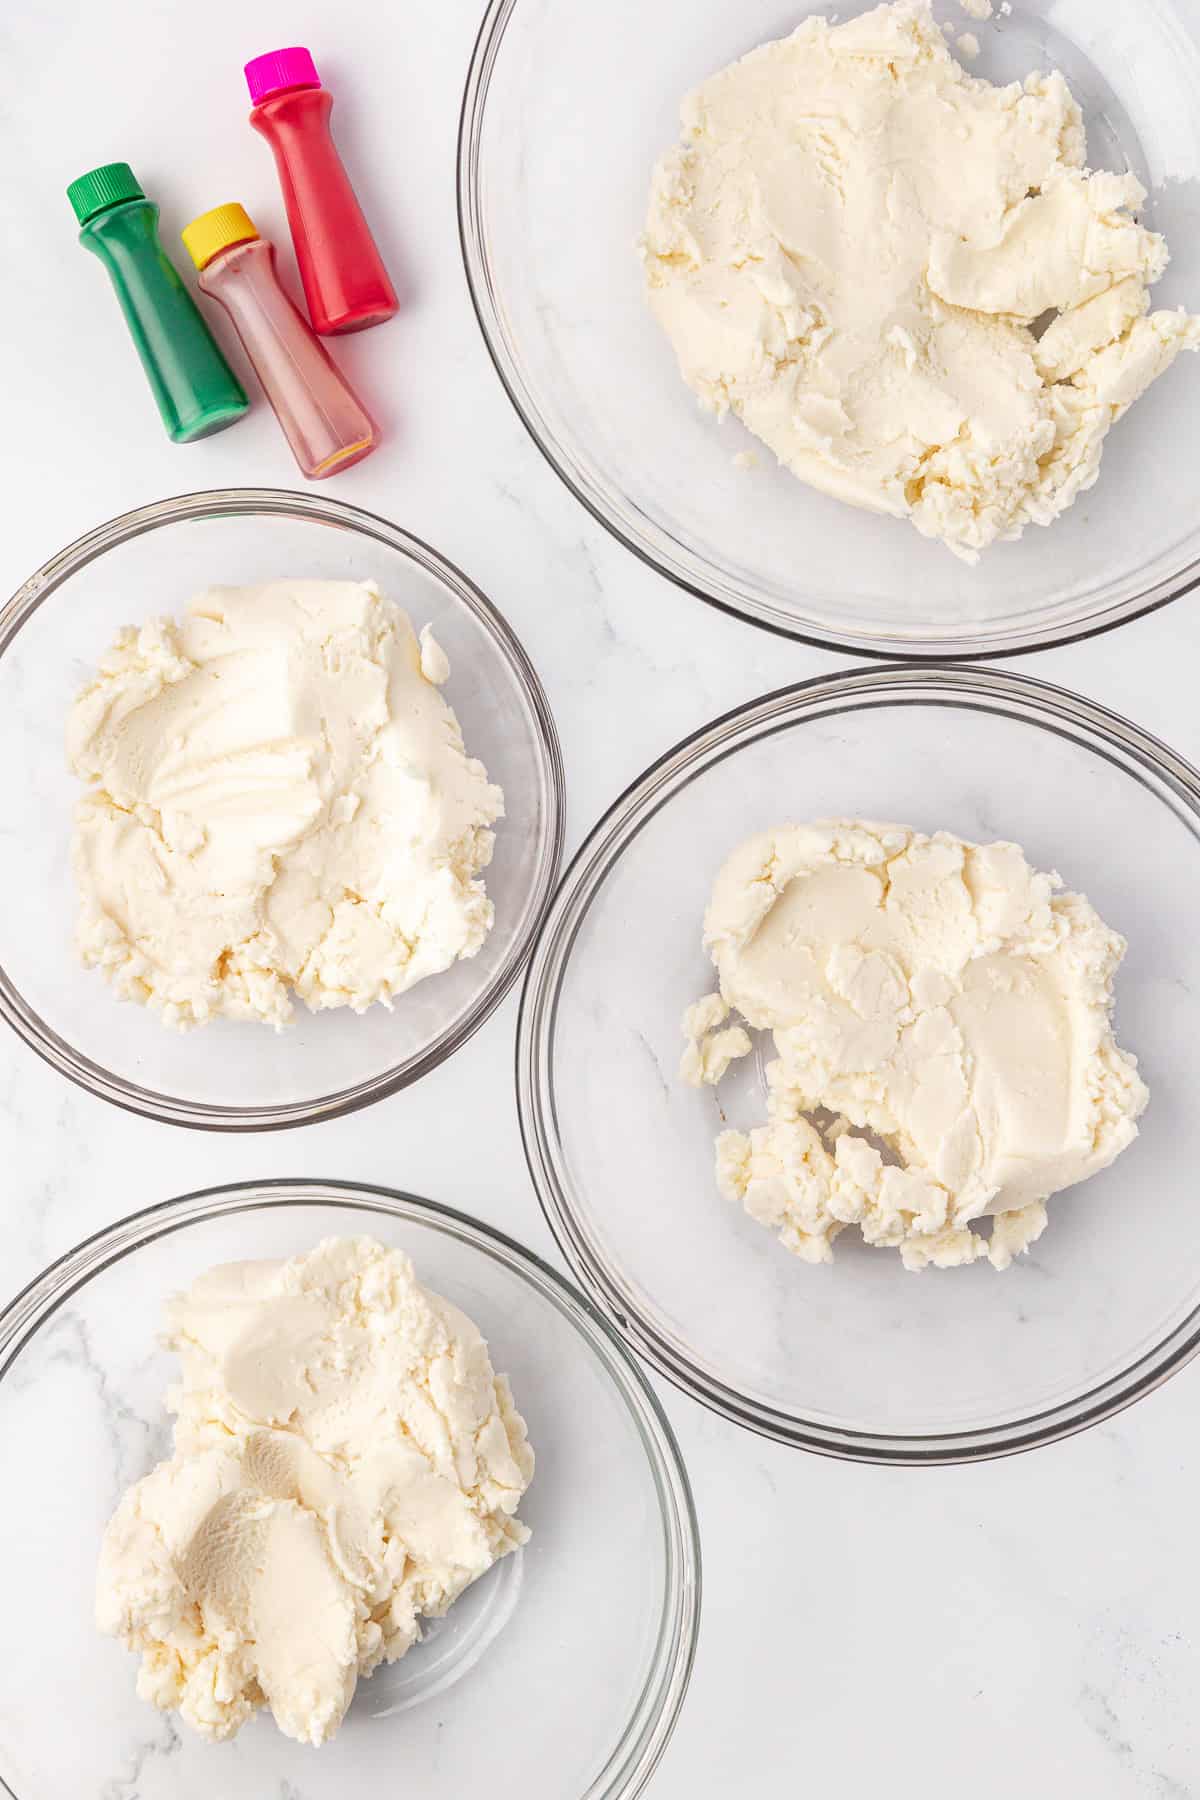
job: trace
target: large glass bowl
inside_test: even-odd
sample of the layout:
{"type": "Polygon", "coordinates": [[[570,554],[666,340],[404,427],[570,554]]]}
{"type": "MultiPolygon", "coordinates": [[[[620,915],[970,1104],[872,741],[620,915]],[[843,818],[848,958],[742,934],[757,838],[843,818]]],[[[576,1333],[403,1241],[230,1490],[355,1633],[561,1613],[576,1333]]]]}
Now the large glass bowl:
{"type": "Polygon", "coordinates": [[[1161,743],[1107,711],[1055,687],[1005,674],[917,665],[831,676],[771,695],[724,717],[665,755],[616,804],[580,850],[559,891],[527,972],[516,1056],[519,1106],[529,1165],[552,1230],[587,1291],[639,1352],[680,1386],[723,1415],[787,1443],[852,1458],[890,1462],[962,1461],[1036,1446],[1104,1417],[1143,1393],[1195,1354],[1200,1338],[1200,1244],[1194,1171],[1200,1162],[1200,1061],[1194,1012],[1200,973],[1200,775],[1161,743]],[[1117,1040],[1137,1055],[1152,1096],[1137,1140],[1110,1169],[1051,1201],[1049,1227],[1030,1253],[1001,1275],[986,1265],[917,1274],[845,1232],[831,1267],[807,1267],[715,1188],[713,1139],[726,1122],[744,1128],[765,1118],[764,1045],[715,1089],[693,1090],[678,1079],[681,1015],[715,980],[700,932],[715,871],[743,838],[775,823],[840,815],[890,819],[975,840],[1016,839],[1037,867],[1057,869],[1129,942],[1117,986],[1117,1040]]]}
{"type": "MultiPolygon", "coordinates": [[[[503,383],[538,445],[579,499],[636,554],[703,599],[788,635],[865,654],[983,656],[1041,647],[1108,627],[1190,590],[1200,568],[1200,515],[1193,490],[1200,402],[1200,356],[1185,356],[1109,436],[1099,483],[1050,529],[1028,528],[1021,542],[994,546],[973,569],[905,523],[851,509],[802,486],[760,446],[757,469],[735,468],[734,455],[756,443],[738,422],[704,415],[678,373],[673,352],[646,305],[636,248],[655,160],[678,139],[678,103],[696,83],[759,43],[786,34],[812,12],[859,13],[867,0],[614,0],[588,8],[552,0],[490,0],[467,80],[460,131],[459,200],[465,265],[482,329],[503,383]]],[[[1200,309],[1200,0],[1018,0],[983,24],[967,18],[955,0],[937,0],[937,18],[980,39],[976,72],[1003,82],[1053,64],[1064,71],[1084,111],[1093,165],[1136,172],[1150,191],[1146,222],[1166,233],[1173,259],[1155,304],[1200,309]]]]}
{"type": "Polygon", "coordinates": [[[53,1067],[103,1098],[162,1121],[201,1127],[254,1130],[307,1123],[354,1109],[412,1082],[449,1056],[488,1016],[517,975],[551,894],[562,849],[562,765],[554,724],[538,677],[505,620],[474,584],[424,543],[384,520],[339,502],[281,491],[246,489],[195,494],[160,502],[124,515],[75,542],[29,579],[0,613],[0,759],[10,771],[0,828],[18,879],[9,883],[0,917],[0,1015],[53,1067]],[[504,790],[506,810],[486,879],[496,924],[478,954],[360,1017],[344,1009],[312,1015],[297,1001],[294,1024],[278,1035],[256,1022],[219,1021],[184,1034],[168,1030],[148,1009],[119,1001],[100,973],[80,965],[72,943],[76,896],[69,857],[74,813],[82,788],[65,763],[64,731],[70,703],[122,625],[180,611],[195,593],[214,583],[251,583],[287,575],[374,580],[420,627],[429,621],[452,664],[445,694],[461,721],[466,745],[504,790]]]}
{"type": "Polygon", "coordinates": [[[645,1380],[588,1304],[545,1264],[499,1233],[427,1201],[375,1188],[287,1180],[192,1194],[120,1221],[55,1263],[0,1316],[0,1425],[10,1465],[24,1476],[0,1483],[0,1582],[7,1624],[0,1717],[0,1789],[17,1800],[95,1800],[136,1791],[140,1800],[256,1800],[269,1795],[341,1800],[366,1793],[452,1800],[483,1792],[502,1800],[545,1794],[557,1800],[628,1800],[643,1789],[670,1735],[687,1686],[699,1622],[700,1552],[688,1482],[670,1429],[645,1380]],[[469,1313],[487,1338],[496,1369],[509,1373],[537,1455],[536,1475],[520,1510],[533,1538],[474,1585],[404,1659],[361,1683],[341,1732],[318,1752],[293,1743],[261,1714],[229,1744],[213,1747],[135,1696],[136,1658],[94,1629],[92,1605],[99,1538],[121,1492],[170,1448],[163,1394],[176,1360],[155,1345],[163,1299],[217,1262],[305,1251],[326,1235],[368,1234],[410,1253],[422,1281],[469,1313]]]}

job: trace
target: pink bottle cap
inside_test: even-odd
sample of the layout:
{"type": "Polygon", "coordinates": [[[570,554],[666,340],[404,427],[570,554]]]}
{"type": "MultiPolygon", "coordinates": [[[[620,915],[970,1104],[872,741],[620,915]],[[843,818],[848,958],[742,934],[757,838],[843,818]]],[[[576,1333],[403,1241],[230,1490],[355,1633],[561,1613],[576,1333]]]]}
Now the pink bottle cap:
{"type": "Polygon", "coordinates": [[[309,50],[301,46],[293,46],[266,53],[253,59],[243,67],[252,102],[255,106],[272,95],[286,89],[321,86],[320,79],[309,50]]]}

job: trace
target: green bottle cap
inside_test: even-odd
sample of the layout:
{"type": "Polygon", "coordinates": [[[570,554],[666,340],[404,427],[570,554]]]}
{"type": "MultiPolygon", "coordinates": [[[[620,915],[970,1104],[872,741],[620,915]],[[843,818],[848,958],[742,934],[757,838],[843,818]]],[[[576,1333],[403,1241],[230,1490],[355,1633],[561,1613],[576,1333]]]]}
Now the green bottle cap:
{"type": "Polygon", "coordinates": [[[146,198],[129,165],[124,162],[115,162],[95,168],[72,182],[67,189],[67,196],[81,225],[100,212],[122,202],[146,198]]]}

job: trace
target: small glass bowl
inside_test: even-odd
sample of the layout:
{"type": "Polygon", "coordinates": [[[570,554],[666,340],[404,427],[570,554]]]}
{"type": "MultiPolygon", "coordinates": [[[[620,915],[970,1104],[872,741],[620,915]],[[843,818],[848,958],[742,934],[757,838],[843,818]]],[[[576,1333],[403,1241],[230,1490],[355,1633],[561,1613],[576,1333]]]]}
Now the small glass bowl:
{"type": "Polygon", "coordinates": [[[163,1122],[225,1130],[260,1130],[308,1123],[354,1110],[409,1084],[450,1056],[484,1021],[514,981],[548,903],[562,854],[563,773],[556,731],[539,679],[504,618],[469,580],[424,543],[386,521],[344,503],[282,491],[246,489],[188,495],[139,508],[79,539],[30,578],[0,613],[0,760],[26,775],[9,783],[1,825],[22,880],[11,885],[0,919],[0,1013],[26,1043],[62,1073],[102,1098],[163,1122]],[[345,1009],[312,1015],[297,1001],[294,1024],[278,1035],[257,1023],[220,1020],[186,1034],[168,1030],[150,1010],[119,1000],[101,974],[79,964],[72,941],[77,899],[69,856],[74,814],[83,787],[67,767],[63,741],[69,706],[122,625],[160,614],[178,615],[192,596],[210,584],[255,582],[286,576],[376,580],[419,629],[430,622],[452,665],[445,693],[462,725],[466,745],[504,790],[506,808],[486,880],[496,924],[478,954],[402,995],[391,1012],[377,1004],[361,1017],[345,1009]]]}
{"type": "MultiPolygon", "coordinates": [[[[465,265],[481,328],[502,381],[533,438],[574,494],[635,554],[702,599],[780,633],[855,653],[893,657],[1010,655],[1095,633],[1187,592],[1200,578],[1200,523],[1193,482],[1200,403],[1200,356],[1185,355],[1110,434],[1099,482],[1049,529],[1029,526],[1020,542],[995,545],[971,568],[906,523],[850,508],[801,485],[732,417],[720,424],[699,408],[645,299],[636,249],[656,159],[679,139],[679,102],[698,82],[760,43],[789,34],[810,13],[856,14],[875,0],[642,0],[579,9],[553,0],[489,0],[467,81],[459,134],[459,211],[465,265]],[[756,451],[756,468],[734,466],[739,452],[756,451]]],[[[1015,0],[984,23],[968,19],[956,0],[936,0],[935,15],[959,36],[970,26],[981,47],[971,71],[1002,83],[1051,66],[1063,70],[1083,110],[1093,166],[1136,172],[1150,193],[1145,222],[1166,234],[1173,260],[1153,303],[1200,310],[1200,240],[1195,199],[1200,170],[1200,6],[1186,0],[1015,0]]]]}
{"type": "Polygon", "coordinates": [[[596,1313],[548,1266],[500,1233],[434,1203],[386,1190],[332,1183],[278,1181],[188,1194],[114,1224],[55,1263],[0,1315],[0,1421],[7,1455],[36,1478],[0,1483],[0,1581],[7,1618],[20,1621],[20,1654],[6,1657],[0,1725],[0,1788],[15,1800],[133,1790],[144,1800],[261,1800],[266,1793],[344,1800],[351,1794],[418,1794],[425,1800],[487,1792],[554,1795],[556,1800],[629,1800],[644,1788],[670,1736],[687,1687],[699,1625],[700,1551],[690,1489],[672,1433],[647,1383],[596,1313]],[[421,1281],[469,1313],[488,1340],[496,1369],[509,1374],[537,1456],[536,1474],[520,1510],[533,1538],[469,1589],[406,1657],[361,1683],[341,1732],[317,1753],[284,1738],[267,1715],[253,1720],[233,1742],[215,1748],[135,1695],[136,1657],[96,1631],[91,1614],[100,1534],[122,1491],[170,1450],[163,1397],[175,1360],[155,1345],[163,1299],[220,1261],[297,1254],[328,1235],[368,1234],[411,1254],[421,1281]]]}
{"type": "Polygon", "coordinates": [[[782,1442],[847,1458],[892,1463],[962,1462],[1038,1446],[1108,1416],[1178,1369],[1200,1347],[1200,1263],[1193,1172],[1200,1160],[1200,1061],[1193,1006],[1200,979],[1200,775],[1164,745],[1106,710],[1057,688],[1009,674],[911,665],[830,676],[775,693],[724,717],[667,753],[618,801],[578,853],[559,890],[527,973],[517,1043],[518,1104],[529,1165],[550,1226],[586,1290],[641,1356],[712,1410],[782,1442]],[[892,820],[977,840],[1016,839],[1039,869],[1057,869],[1129,942],[1116,987],[1117,1041],[1137,1055],[1152,1096],[1137,1141],[1105,1172],[1051,1200],[1046,1234],[1003,1275],[986,1266],[908,1274],[895,1252],[866,1247],[852,1230],[838,1238],[832,1267],[804,1266],[767,1229],[717,1195],[713,1148],[719,1130],[764,1121],[769,1037],[715,1089],[694,1090],[678,1079],[683,1009],[715,986],[700,931],[714,876],[730,850],[754,832],[783,821],[842,816],[892,820]]]}

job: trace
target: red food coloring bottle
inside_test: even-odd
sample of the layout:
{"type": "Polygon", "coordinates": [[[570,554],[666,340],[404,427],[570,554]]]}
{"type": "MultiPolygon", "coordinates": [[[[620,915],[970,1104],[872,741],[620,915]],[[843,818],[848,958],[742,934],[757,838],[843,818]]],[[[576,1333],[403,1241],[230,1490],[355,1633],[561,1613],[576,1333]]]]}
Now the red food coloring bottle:
{"type": "Polygon", "coordinates": [[[265,53],[244,66],[253,106],[249,121],[273,149],[311,322],[318,333],[331,334],[364,329],[390,318],[399,308],[396,294],[331,135],[332,96],[323,87],[308,49],[293,47],[265,53]]]}

